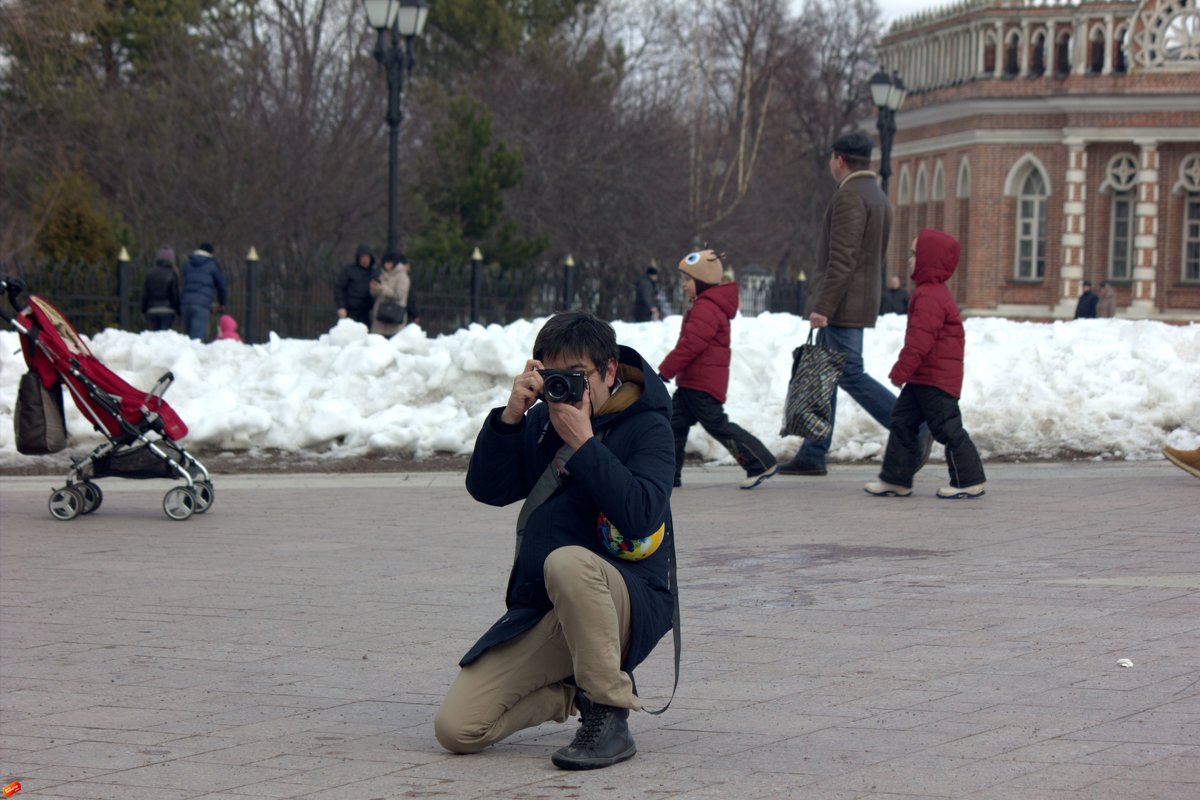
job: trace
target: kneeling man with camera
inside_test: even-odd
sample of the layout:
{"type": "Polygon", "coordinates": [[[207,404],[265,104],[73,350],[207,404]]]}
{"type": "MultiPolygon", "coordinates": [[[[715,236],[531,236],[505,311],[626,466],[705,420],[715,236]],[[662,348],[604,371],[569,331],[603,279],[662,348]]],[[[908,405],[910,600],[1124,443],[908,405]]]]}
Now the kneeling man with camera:
{"type": "Polygon", "coordinates": [[[675,470],[670,397],[653,369],[633,349],[617,345],[613,327],[586,312],[567,312],[551,317],[536,337],[532,358],[515,379],[506,406],[492,410],[477,438],[465,485],[476,500],[498,507],[525,500],[517,521],[517,546],[506,594],[507,611],[460,660],[461,668],[435,718],[436,739],[450,752],[475,753],[518,731],[550,721],[565,722],[576,709],[582,720],[573,741],[553,754],[553,763],[563,769],[598,769],[631,758],[637,751],[628,727],[629,712],[641,708],[631,672],[672,626],[675,603],[668,581],[674,546],[669,499],[675,470]]]}

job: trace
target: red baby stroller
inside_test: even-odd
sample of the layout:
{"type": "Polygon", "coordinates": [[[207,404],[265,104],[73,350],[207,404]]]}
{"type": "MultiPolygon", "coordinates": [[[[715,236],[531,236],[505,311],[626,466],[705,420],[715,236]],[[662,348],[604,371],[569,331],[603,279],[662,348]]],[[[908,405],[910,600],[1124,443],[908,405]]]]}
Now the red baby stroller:
{"type": "MultiPolygon", "coordinates": [[[[172,520],[182,520],[209,510],[216,494],[206,468],[178,443],[187,433],[187,426],[161,397],[174,379],[170,371],[163,375],[149,393],[136,390],[100,362],[60,312],[40,297],[25,293],[25,286],[17,279],[0,278],[0,291],[6,292],[16,313],[15,317],[0,307],[0,313],[21,335],[22,352],[31,373],[23,378],[22,395],[28,388],[51,417],[59,415],[57,443],[21,449],[22,419],[38,415],[15,413],[19,451],[30,453],[49,453],[65,446],[65,428],[61,422],[61,386],[65,385],[77,407],[107,440],[84,458],[74,458],[64,487],[51,491],[49,511],[56,519],[67,520],[96,511],[104,497],[94,478],[113,477],[140,479],[179,479],[187,484],[169,489],[163,498],[163,510],[172,520]]],[[[52,429],[54,425],[41,420],[33,424],[52,429]]]]}

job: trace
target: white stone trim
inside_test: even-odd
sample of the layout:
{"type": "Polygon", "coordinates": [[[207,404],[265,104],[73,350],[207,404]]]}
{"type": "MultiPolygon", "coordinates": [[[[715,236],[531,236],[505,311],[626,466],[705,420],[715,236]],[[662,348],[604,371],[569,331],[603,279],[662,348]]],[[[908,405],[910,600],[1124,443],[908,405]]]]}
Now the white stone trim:
{"type": "Polygon", "coordinates": [[[925,125],[934,125],[971,116],[1070,113],[1089,113],[1101,115],[1117,111],[1132,113],[1149,112],[1175,112],[1191,110],[1200,112],[1200,92],[1176,92],[1171,94],[1149,95],[1090,95],[1019,98],[969,98],[898,112],[896,119],[898,129],[906,130],[925,125]]]}
{"type": "Polygon", "coordinates": [[[1049,172],[1037,156],[1031,153],[1024,153],[1011,167],[1005,179],[1004,184],[1003,196],[1010,197],[1020,197],[1021,183],[1030,169],[1035,169],[1039,171],[1046,188],[1046,197],[1049,198],[1053,193],[1052,185],[1049,176],[1049,172]]]}
{"type": "Polygon", "coordinates": [[[1176,142],[1200,142],[1200,126],[1172,128],[1085,128],[1045,129],[973,129],[945,135],[925,138],[896,145],[892,151],[893,159],[913,158],[926,154],[970,147],[978,145],[1041,144],[1063,144],[1073,140],[1098,143],[1107,142],[1127,143],[1134,140],[1145,139],[1156,141],[1161,145],[1176,142]]]}

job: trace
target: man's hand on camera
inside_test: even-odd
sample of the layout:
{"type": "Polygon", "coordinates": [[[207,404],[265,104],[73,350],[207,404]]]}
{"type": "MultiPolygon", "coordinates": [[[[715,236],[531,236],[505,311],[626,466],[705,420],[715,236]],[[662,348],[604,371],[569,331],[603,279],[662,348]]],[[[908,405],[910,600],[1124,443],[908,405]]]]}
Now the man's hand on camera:
{"type": "Polygon", "coordinates": [[[591,411],[590,387],[586,387],[582,400],[576,403],[547,402],[550,421],[564,442],[577,450],[593,435],[590,411],[591,411]]]}
{"type": "Polygon", "coordinates": [[[528,409],[536,402],[543,386],[543,378],[536,370],[544,367],[540,361],[531,359],[526,361],[525,370],[515,378],[512,389],[505,408],[501,415],[501,421],[507,424],[512,425],[519,423],[528,409]]]}

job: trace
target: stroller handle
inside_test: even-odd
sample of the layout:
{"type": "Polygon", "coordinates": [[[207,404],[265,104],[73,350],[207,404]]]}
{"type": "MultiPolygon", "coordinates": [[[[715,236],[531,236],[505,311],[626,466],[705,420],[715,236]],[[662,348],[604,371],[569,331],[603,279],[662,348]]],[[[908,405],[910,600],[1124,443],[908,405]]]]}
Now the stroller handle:
{"type": "MultiPolygon", "coordinates": [[[[8,295],[9,303],[17,313],[23,312],[28,305],[21,299],[27,290],[25,283],[19,278],[0,275],[0,292],[8,295]]],[[[17,325],[13,316],[0,304],[0,315],[11,325],[17,325]]]]}

